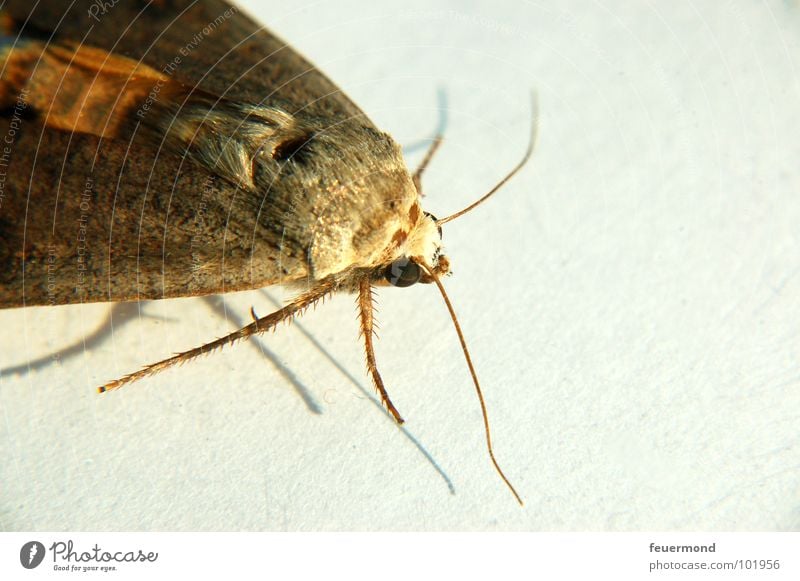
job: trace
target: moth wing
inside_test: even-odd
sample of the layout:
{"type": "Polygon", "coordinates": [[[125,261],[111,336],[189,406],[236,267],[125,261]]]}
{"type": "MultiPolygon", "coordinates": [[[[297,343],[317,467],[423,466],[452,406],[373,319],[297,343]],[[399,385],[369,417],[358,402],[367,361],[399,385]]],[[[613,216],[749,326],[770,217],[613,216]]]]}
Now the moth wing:
{"type": "MultiPolygon", "coordinates": [[[[219,172],[158,148],[146,139],[103,139],[102,131],[92,133],[56,130],[11,93],[5,94],[2,125],[9,150],[0,161],[7,165],[0,209],[1,307],[207,294],[301,280],[314,274],[308,252],[320,236],[298,224],[297,200],[267,200],[264,193],[244,190],[221,177],[219,172]]],[[[95,1],[74,2],[11,0],[3,5],[4,17],[20,24],[20,38],[37,37],[50,46],[92,47],[140,63],[182,85],[236,102],[276,105],[291,114],[329,119],[357,119],[370,130],[367,119],[328,79],[284,43],[230,5],[220,0],[99,3],[95,1]]],[[[385,194],[378,191],[367,205],[383,205],[385,194]]],[[[75,117],[92,113],[84,106],[75,117]]],[[[168,96],[155,94],[154,101],[168,96]]]]}
{"type": "MultiPolygon", "coordinates": [[[[305,258],[288,250],[276,250],[281,235],[255,231],[254,219],[249,224],[227,221],[230,214],[251,205],[251,215],[258,215],[254,202],[234,186],[201,169],[174,168],[163,163],[166,158],[145,147],[125,147],[124,142],[102,141],[92,136],[59,132],[28,121],[16,134],[3,185],[4,198],[0,213],[0,307],[146,299],[217,293],[261,287],[291,279],[307,271],[305,258]]],[[[8,135],[12,130],[13,119],[4,119],[0,131],[8,135]]]]}
{"type": "MultiPolygon", "coordinates": [[[[0,258],[3,262],[0,306],[14,306],[191,295],[259,287],[302,278],[308,274],[306,257],[294,251],[278,219],[272,228],[261,228],[254,218],[265,212],[262,198],[244,193],[211,172],[179,157],[155,153],[147,142],[103,140],[94,135],[59,131],[40,123],[13,94],[7,103],[2,128],[10,150],[4,156],[3,204],[0,208],[0,258]]],[[[295,79],[311,79],[331,94],[333,85],[304,60],[229,4],[212,0],[204,2],[117,3],[105,15],[93,14],[101,5],[95,2],[8,2],[3,8],[6,17],[25,24],[15,42],[25,37],[52,38],[48,46],[69,41],[113,51],[158,70],[180,63],[175,79],[218,95],[255,102],[265,99],[264,87],[278,87],[286,101],[301,100],[295,79]],[[100,24],[91,16],[104,18],[100,24]]],[[[351,114],[354,106],[340,96],[328,104],[351,114]]]]}
{"type": "Polygon", "coordinates": [[[49,37],[52,31],[54,42],[69,40],[124,56],[160,71],[171,65],[169,75],[180,81],[226,99],[256,104],[266,101],[282,101],[290,108],[337,117],[363,116],[362,112],[329,79],[283,41],[255,22],[239,8],[221,0],[175,0],[108,2],[102,3],[95,0],[77,0],[67,3],[56,0],[8,0],[2,7],[16,22],[27,22],[26,29],[49,37]],[[309,93],[315,94],[316,99],[309,99],[309,93]]]}

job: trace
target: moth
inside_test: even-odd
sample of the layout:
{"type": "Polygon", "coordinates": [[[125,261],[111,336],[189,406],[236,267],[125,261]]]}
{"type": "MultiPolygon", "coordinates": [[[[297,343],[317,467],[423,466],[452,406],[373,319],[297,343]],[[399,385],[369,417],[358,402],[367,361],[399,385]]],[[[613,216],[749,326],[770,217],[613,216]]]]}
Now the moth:
{"type": "Polygon", "coordinates": [[[374,358],[373,288],[430,283],[439,288],[453,319],[480,400],[490,458],[496,470],[519,502],[523,503],[494,457],[484,402],[466,344],[440,279],[450,272],[450,262],[442,252],[441,226],[477,205],[503,185],[530,158],[536,131],[522,161],[488,194],[462,211],[440,220],[421,209],[421,173],[439,143],[437,139],[417,172],[407,170],[399,146],[313,65],[234,6],[220,0],[162,0],[129,2],[8,0],[0,13],[0,288],[0,308],[106,301],[131,301],[214,294],[285,284],[299,290],[297,297],[287,305],[229,335],[151,365],[98,388],[107,391],[237,341],[273,329],[336,291],[356,294],[368,371],[385,407],[398,423],[404,421],[390,399],[374,358]]]}

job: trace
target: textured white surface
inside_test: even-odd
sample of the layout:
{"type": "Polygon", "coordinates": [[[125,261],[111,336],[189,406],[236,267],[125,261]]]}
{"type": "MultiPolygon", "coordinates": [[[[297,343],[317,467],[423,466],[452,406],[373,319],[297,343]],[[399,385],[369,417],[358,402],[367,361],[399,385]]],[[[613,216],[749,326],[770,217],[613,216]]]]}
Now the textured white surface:
{"type": "MultiPolygon", "coordinates": [[[[527,144],[530,90],[540,95],[540,138],[533,162],[490,203],[446,227],[444,237],[456,274],[445,282],[460,316],[487,397],[498,457],[527,502],[521,510],[493,472],[485,452],[479,410],[455,336],[434,288],[389,289],[380,293],[378,360],[394,401],[408,421],[403,433],[380,410],[365,372],[352,299],[340,296],[301,320],[320,348],[292,326],[264,339],[278,366],[247,344],[101,397],[93,392],[97,384],[235,328],[200,299],[148,303],[145,318],[119,312],[102,338],[50,365],[0,376],[0,528],[8,530],[797,530],[800,525],[800,233],[800,74],[800,10],[793,2],[557,3],[453,1],[266,3],[250,0],[249,11],[325,71],[382,127],[408,147],[411,166],[421,159],[425,140],[444,124],[446,141],[424,179],[428,210],[441,217],[472,202],[515,164],[527,144]]],[[[63,349],[102,324],[108,305],[1,312],[0,365],[5,369],[63,349]]],[[[261,314],[274,308],[264,294],[226,296],[229,314],[247,320],[250,304],[261,314]]]]}

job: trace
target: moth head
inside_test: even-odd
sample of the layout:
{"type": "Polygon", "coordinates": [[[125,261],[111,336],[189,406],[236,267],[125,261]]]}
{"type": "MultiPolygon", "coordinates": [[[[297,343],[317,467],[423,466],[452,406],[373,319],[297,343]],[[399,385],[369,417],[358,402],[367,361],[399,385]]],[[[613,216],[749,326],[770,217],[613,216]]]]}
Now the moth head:
{"type": "MultiPolygon", "coordinates": [[[[427,269],[439,276],[444,276],[450,274],[450,266],[448,258],[442,254],[442,231],[435,218],[432,214],[425,212],[416,222],[408,234],[400,232],[398,237],[403,241],[398,246],[395,258],[380,270],[378,283],[399,287],[407,287],[419,282],[427,284],[434,281],[427,269]]],[[[419,211],[416,205],[412,208],[411,215],[419,211]]]]}

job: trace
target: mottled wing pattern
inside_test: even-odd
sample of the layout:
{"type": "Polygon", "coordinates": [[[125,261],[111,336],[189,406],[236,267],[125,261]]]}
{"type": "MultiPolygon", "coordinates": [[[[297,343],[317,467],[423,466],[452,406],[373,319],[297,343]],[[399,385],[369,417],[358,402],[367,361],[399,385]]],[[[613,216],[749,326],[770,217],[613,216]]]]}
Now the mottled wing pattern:
{"type": "Polygon", "coordinates": [[[371,123],[331,82],[295,52],[234,7],[218,0],[99,3],[13,0],[3,5],[0,93],[0,250],[0,307],[198,295],[317,279],[351,266],[372,265],[390,243],[416,199],[397,146],[371,123]],[[356,200],[353,191],[367,192],[356,200]]]}

